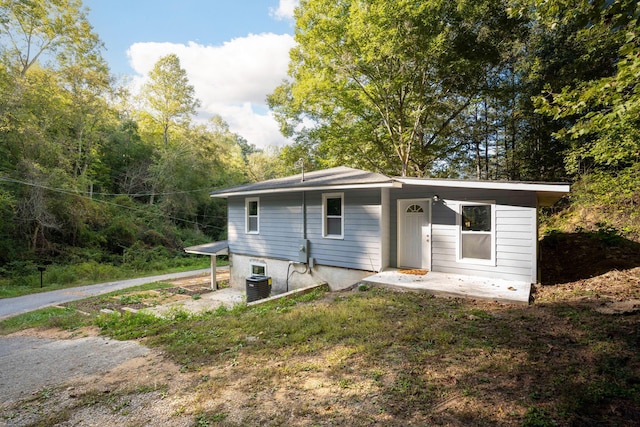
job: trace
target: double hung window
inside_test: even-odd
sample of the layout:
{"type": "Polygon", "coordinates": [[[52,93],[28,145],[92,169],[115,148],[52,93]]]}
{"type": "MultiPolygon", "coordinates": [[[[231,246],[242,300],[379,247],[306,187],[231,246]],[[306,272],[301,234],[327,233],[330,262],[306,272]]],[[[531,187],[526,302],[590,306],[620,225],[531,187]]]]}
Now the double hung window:
{"type": "Polygon", "coordinates": [[[459,259],[466,261],[478,261],[484,263],[495,263],[495,205],[483,203],[465,203],[460,205],[460,212],[459,259]]]}
{"type": "Polygon", "coordinates": [[[247,198],[245,201],[245,208],[246,220],[245,229],[246,233],[251,234],[259,234],[259,198],[247,198]]]}
{"type": "Polygon", "coordinates": [[[344,193],[330,193],[328,194],[323,194],[323,237],[339,239],[343,238],[344,234],[344,193]]]}

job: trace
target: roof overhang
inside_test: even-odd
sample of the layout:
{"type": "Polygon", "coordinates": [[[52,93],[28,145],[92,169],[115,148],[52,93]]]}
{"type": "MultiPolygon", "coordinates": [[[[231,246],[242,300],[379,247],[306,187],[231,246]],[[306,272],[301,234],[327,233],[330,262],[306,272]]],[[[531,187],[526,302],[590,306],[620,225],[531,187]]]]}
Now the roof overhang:
{"type": "Polygon", "coordinates": [[[212,193],[210,196],[214,198],[224,198],[240,196],[252,196],[268,194],[276,194],[297,192],[318,191],[336,191],[356,189],[387,188],[402,188],[402,183],[395,181],[388,181],[381,183],[353,184],[320,186],[300,186],[280,188],[240,191],[235,191],[212,193]]]}
{"type": "Polygon", "coordinates": [[[541,183],[531,182],[509,181],[478,181],[456,180],[430,179],[410,178],[395,178],[400,182],[410,185],[416,185],[438,187],[468,188],[479,189],[512,190],[544,192],[543,191],[568,193],[570,190],[570,185],[565,183],[541,183]]]}
{"type": "Polygon", "coordinates": [[[570,184],[564,183],[531,182],[509,181],[479,181],[457,180],[435,179],[407,178],[395,178],[400,182],[409,185],[473,189],[521,191],[535,192],[540,206],[550,206],[564,196],[570,193],[570,184]]]}
{"type": "Polygon", "coordinates": [[[221,241],[183,248],[186,253],[204,255],[212,256],[223,255],[227,255],[229,246],[227,240],[221,241]]]}

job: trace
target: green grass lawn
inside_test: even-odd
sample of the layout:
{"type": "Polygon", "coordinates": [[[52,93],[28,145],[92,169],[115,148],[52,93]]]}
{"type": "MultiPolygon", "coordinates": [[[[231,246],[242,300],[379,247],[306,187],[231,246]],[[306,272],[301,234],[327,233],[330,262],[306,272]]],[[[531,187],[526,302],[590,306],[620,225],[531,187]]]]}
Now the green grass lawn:
{"type": "MultiPolygon", "coordinates": [[[[131,268],[126,265],[117,266],[92,262],[87,262],[73,265],[49,266],[43,273],[43,282],[41,288],[40,274],[35,267],[28,271],[13,273],[11,278],[0,278],[0,299],[8,298],[54,290],[140,277],[149,276],[207,268],[211,265],[208,257],[191,257],[189,258],[182,258],[178,261],[168,261],[163,265],[154,264],[148,269],[131,268]]],[[[226,261],[219,260],[218,265],[227,265],[226,261]]]]}

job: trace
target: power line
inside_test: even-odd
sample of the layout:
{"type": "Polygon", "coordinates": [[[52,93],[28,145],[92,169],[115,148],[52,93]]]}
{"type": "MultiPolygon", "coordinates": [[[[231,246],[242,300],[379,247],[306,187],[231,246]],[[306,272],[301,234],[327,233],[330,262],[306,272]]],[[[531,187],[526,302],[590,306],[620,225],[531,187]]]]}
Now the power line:
{"type": "Polygon", "coordinates": [[[53,191],[63,192],[69,194],[77,194],[81,195],[84,194],[88,195],[105,196],[115,197],[122,196],[136,197],[155,196],[173,195],[180,194],[187,194],[201,192],[211,192],[212,188],[207,188],[191,190],[184,190],[171,192],[151,193],[134,193],[130,194],[126,193],[113,193],[91,192],[71,189],[67,189],[45,186],[45,185],[26,182],[4,176],[0,176],[0,180],[41,188],[53,191]]]}
{"type": "MultiPolygon", "coordinates": [[[[100,203],[127,209],[134,211],[160,216],[174,220],[196,225],[206,228],[224,229],[221,227],[210,225],[202,224],[195,221],[164,214],[160,212],[156,213],[152,211],[130,206],[120,204],[104,200],[92,198],[86,193],[75,190],[71,190],[46,186],[41,184],[30,183],[3,176],[0,176],[0,181],[10,182],[13,183],[30,186],[64,194],[76,196],[93,202],[100,203]]],[[[187,191],[183,192],[165,193],[154,193],[154,195],[160,195],[179,194],[189,192],[187,191]]],[[[111,196],[130,196],[126,194],[115,194],[111,196]]],[[[97,195],[103,195],[103,193],[93,193],[97,195]]],[[[192,190],[195,191],[204,191],[202,190],[192,190]]]]}

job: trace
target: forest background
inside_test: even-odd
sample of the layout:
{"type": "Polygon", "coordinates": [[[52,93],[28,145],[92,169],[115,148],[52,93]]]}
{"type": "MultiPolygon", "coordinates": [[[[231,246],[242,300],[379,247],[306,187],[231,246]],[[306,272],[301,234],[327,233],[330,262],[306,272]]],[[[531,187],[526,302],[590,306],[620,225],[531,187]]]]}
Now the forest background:
{"type": "Polygon", "coordinates": [[[159,59],[140,93],[132,94],[126,83],[113,78],[101,54],[103,44],[93,30],[80,0],[0,0],[0,282],[33,287],[36,265],[64,266],[53,281],[98,280],[119,271],[148,271],[192,264],[194,258],[185,258],[182,247],[226,238],[226,205],[208,197],[213,189],[296,173],[295,163],[302,157],[307,170],[343,165],[394,175],[501,180],[568,181],[574,183],[572,195],[545,220],[547,230],[580,231],[593,229],[639,241],[640,167],[640,6],[633,0],[517,0],[395,1],[303,0],[296,11],[295,40],[288,77],[267,99],[291,145],[260,150],[232,131],[219,116],[205,122],[194,116],[199,103],[176,54],[159,59]]]}

